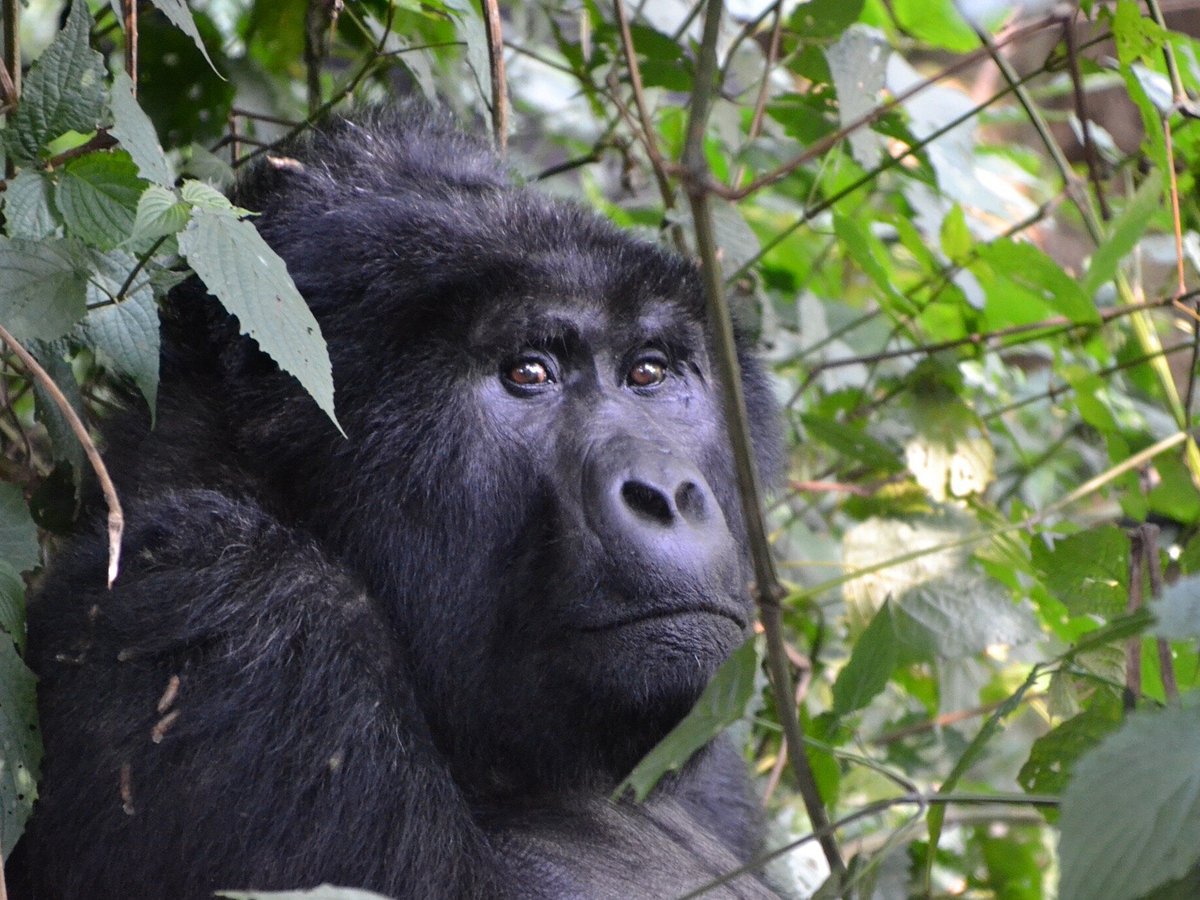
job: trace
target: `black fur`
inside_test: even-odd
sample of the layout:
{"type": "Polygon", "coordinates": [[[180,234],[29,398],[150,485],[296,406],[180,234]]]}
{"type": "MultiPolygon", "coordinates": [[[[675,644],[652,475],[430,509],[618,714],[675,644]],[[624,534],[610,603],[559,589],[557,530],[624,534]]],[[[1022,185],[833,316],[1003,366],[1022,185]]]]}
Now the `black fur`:
{"type": "MultiPolygon", "coordinates": [[[[219,888],[298,889],[326,881],[406,898],[673,897],[749,860],[759,845],[754,806],[738,754],[719,741],[640,806],[607,800],[616,782],[687,710],[717,666],[749,632],[746,555],[699,282],[692,265],[621,233],[589,213],[514,185],[490,151],[428,114],[410,110],[336,122],[245,177],[234,195],[287,264],[328,339],[345,439],[194,282],[176,290],[165,311],[163,376],[156,429],[124,420],[110,429],[107,457],[129,516],[121,574],[111,594],[104,589],[105,547],[98,527],[62,552],[29,612],[31,663],[37,672],[46,754],[41,798],[20,851],[32,898],[200,898],[219,888]],[[543,387],[516,384],[506,374],[529,359],[556,379],[543,387]],[[636,385],[625,374],[645,358],[668,372],[662,384],[636,385]]],[[[774,412],[762,373],[745,359],[748,398],[764,467],[774,466],[774,412]]],[[[746,876],[710,896],[772,896],[760,880],[746,876]]]]}

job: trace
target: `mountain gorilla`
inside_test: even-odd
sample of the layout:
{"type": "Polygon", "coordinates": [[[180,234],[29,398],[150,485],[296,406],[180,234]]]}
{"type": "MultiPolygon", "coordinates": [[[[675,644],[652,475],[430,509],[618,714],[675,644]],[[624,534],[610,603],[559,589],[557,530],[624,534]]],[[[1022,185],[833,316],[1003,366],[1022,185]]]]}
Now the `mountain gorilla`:
{"type": "MultiPolygon", "coordinates": [[[[165,307],[163,370],[157,427],[122,421],[110,429],[108,459],[129,517],[120,578],[105,590],[105,543],[99,527],[61,552],[29,614],[31,663],[37,672],[46,752],[42,792],[22,852],[31,898],[204,898],[217,889],[303,889],[325,881],[406,898],[674,897],[750,860],[759,848],[754,804],[738,753],[719,740],[641,805],[607,799],[617,782],[687,712],[719,665],[750,633],[747,554],[700,283],[694,266],[579,209],[515,185],[489,149],[430,114],[409,108],[332,124],[251,171],[234,192],[293,275],[328,340],[343,437],[291,377],[281,372],[194,281],[176,290],[165,307]]],[[[774,411],[761,370],[743,358],[761,466],[777,466],[774,411]]],[[[775,896],[759,876],[744,876],[710,896],[775,896]]]]}

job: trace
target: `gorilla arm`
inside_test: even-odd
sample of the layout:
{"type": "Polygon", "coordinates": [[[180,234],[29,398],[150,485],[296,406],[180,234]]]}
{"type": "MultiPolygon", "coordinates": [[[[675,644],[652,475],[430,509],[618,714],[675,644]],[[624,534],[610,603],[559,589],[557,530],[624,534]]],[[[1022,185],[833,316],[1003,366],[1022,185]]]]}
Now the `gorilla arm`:
{"type": "Polygon", "coordinates": [[[39,833],[30,872],[55,872],[59,879],[34,896],[182,898],[209,896],[214,889],[309,887],[322,881],[372,888],[396,896],[497,896],[491,850],[433,749],[382,615],[370,598],[303,536],[280,525],[258,506],[211,491],[191,490],[139,503],[131,511],[136,526],[125,538],[124,568],[111,594],[103,589],[102,541],[88,540],[56,568],[39,602],[44,603],[30,641],[42,679],[47,787],[30,828],[39,833]]]}

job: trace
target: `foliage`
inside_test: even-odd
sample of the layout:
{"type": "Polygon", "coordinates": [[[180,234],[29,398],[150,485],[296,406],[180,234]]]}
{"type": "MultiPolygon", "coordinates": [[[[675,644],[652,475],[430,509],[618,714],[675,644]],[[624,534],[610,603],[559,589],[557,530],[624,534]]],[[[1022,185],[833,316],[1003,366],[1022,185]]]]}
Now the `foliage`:
{"type": "Polygon", "coordinates": [[[801,680],[797,704],[764,701],[754,645],[736,655],[695,712],[629,779],[640,794],[715,730],[740,719],[748,760],[764,776],[777,874],[810,893],[835,869],[823,895],[966,893],[1001,897],[1188,896],[1200,865],[1197,753],[1200,605],[1200,449],[1194,439],[1200,237],[1197,43],[1150,3],[1089,1],[1048,19],[1006,4],[865,0],[731,1],[717,30],[703,28],[718,3],[545,0],[504,4],[508,100],[493,95],[483,7],[467,0],[361,0],[314,37],[306,0],[156,0],[139,8],[137,72],[125,73],[133,38],[110,4],[40,0],[23,11],[24,71],[19,96],[5,90],[3,225],[0,246],[0,584],[0,850],[10,852],[33,802],[39,757],[31,674],[23,667],[24,596],[50,543],[71,526],[86,465],[68,411],[92,426],[115,405],[155,404],[158,357],[157,303],[192,271],[332,418],[337,407],[324,342],[282,264],[220,192],[240,166],[335,107],[416,92],[489,125],[506,109],[512,165],[546,189],[579,195],[619,223],[694,254],[714,230],[724,291],[774,367],[791,449],[787,479],[770,501],[767,519],[784,584],[782,645],[767,641],[775,672],[781,646],[801,680]],[[781,733],[802,726],[807,766],[789,767],[781,733]],[[837,822],[836,842],[802,841],[822,815],[837,822]],[[964,17],[985,5],[1005,17],[964,17]]]}

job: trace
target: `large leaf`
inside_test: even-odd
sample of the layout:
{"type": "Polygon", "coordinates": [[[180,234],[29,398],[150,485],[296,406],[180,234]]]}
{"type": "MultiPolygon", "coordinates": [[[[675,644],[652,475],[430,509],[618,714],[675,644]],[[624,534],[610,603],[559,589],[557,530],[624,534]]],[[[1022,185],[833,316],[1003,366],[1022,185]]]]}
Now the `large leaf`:
{"type": "Polygon", "coordinates": [[[137,102],[132,92],[132,81],[122,69],[115,75],[111,92],[110,107],[114,122],[110,132],[129,154],[142,177],[157,184],[169,187],[174,183],[174,178],[152,122],[137,102]]]}
{"type": "Polygon", "coordinates": [[[1127,258],[1145,231],[1151,217],[1163,207],[1163,179],[1160,170],[1153,169],[1113,223],[1106,238],[1096,250],[1083,280],[1083,290],[1090,298],[1101,285],[1113,278],[1121,261],[1127,258]]]}
{"type": "Polygon", "coordinates": [[[170,22],[190,37],[208,64],[214,72],[220,75],[206,48],[192,14],[184,0],[152,0],[154,6],[162,12],[170,22]]]}
{"type": "Polygon", "coordinates": [[[0,628],[13,640],[19,651],[23,651],[25,640],[25,604],[24,600],[25,588],[22,578],[12,566],[0,558],[0,628]]]}
{"type": "Polygon", "coordinates": [[[154,291],[148,275],[144,271],[139,274],[124,299],[117,303],[110,299],[118,293],[138,263],[135,257],[120,250],[101,256],[97,254],[94,284],[90,286],[90,309],[80,328],[81,337],[98,351],[103,361],[117,371],[132,379],[146,400],[153,416],[158,383],[160,340],[158,309],[154,291]]]}
{"type": "Polygon", "coordinates": [[[1200,710],[1178,707],[1151,713],[1132,714],[1123,727],[1077,763],[1074,774],[1063,796],[1060,824],[1061,900],[1129,900],[1142,896],[1160,884],[1184,876],[1200,858],[1200,728],[1200,710]]]}
{"type": "Polygon", "coordinates": [[[35,170],[26,169],[9,181],[3,194],[5,226],[9,237],[26,239],[35,241],[52,236],[59,225],[51,200],[52,183],[43,175],[35,170]]]}
{"type": "Polygon", "coordinates": [[[839,673],[833,687],[833,711],[838,715],[845,715],[864,707],[883,690],[900,659],[898,640],[893,621],[890,601],[886,601],[856,642],[848,662],[839,673]]]}
{"type": "Polygon", "coordinates": [[[138,176],[138,169],[128,153],[122,152],[89,153],[71,162],[65,167],[56,192],[56,202],[70,232],[99,248],[109,250],[124,242],[132,233],[139,199],[148,184],[138,176]]]}
{"type": "Polygon", "coordinates": [[[1129,555],[1129,540],[1120,529],[1114,526],[1103,526],[1056,539],[1052,550],[1041,538],[1032,542],[1032,557],[1034,565],[1041,573],[1047,587],[1051,589],[1074,615],[1097,614],[1109,619],[1121,614],[1126,609],[1129,555]]]}
{"type": "Polygon", "coordinates": [[[36,678],[19,657],[14,641],[0,637],[0,812],[0,847],[6,859],[23,831],[36,798],[42,750],[37,724],[35,693],[36,678]]]}
{"type": "Polygon", "coordinates": [[[283,369],[294,376],[335,424],[332,375],[327,349],[318,324],[277,254],[266,243],[251,224],[225,212],[201,208],[194,209],[191,221],[179,238],[180,250],[208,288],[239,321],[243,333],[251,337],[283,369]]]}
{"type": "Polygon", "coordinates": [[[1080,289],[1076,281],[1046,254],[1030,243],[999,239],[978,249],[979,257],[991,265],[998,275],[1015,283],[1039,297],[1052,309],[1074,322],[1097,323],[1101,320],[1091,300],[1091,294],[1080,289]]]}
{"type": "Polygon", "coordinates": [[[637,800],[642,801],[666,773],[680,768],[700,749],[730,725],[744,716],[757,694],[758,656],[755,638],[750,638],[719,669],[687,716],[646,755],[614,791],[614,796],[620,796],[632,789],[637,800]]]}
{"type": "Polygon", "coordinates": [[[64,27],[32,67],[25,82],[20,102],[6,133],[10,150],[19,159],[35,159],[46,143],[68,131],[89,132],[94,130],[103,113],[104,58],[88,46],[92,20],[86,3],[78,2],[72,4],[64,27]]]}
{"type": "Polygon", "coordinates": [[[38,563],[38,545],[36,528],[29,514],[21,491],[16,485],[0,482],[0,562],[9,564],[17,573],[33,568],[38,563]]]}
{"type": "Polygon", "coordinates": [[[51,340],[66,334],[85,312],[86,272],[80,264],[75,246],[61,239],[47,239],[39,241],[15,240],[0,237],[0,323],[20,340],[36,339],[51,340]]]}

